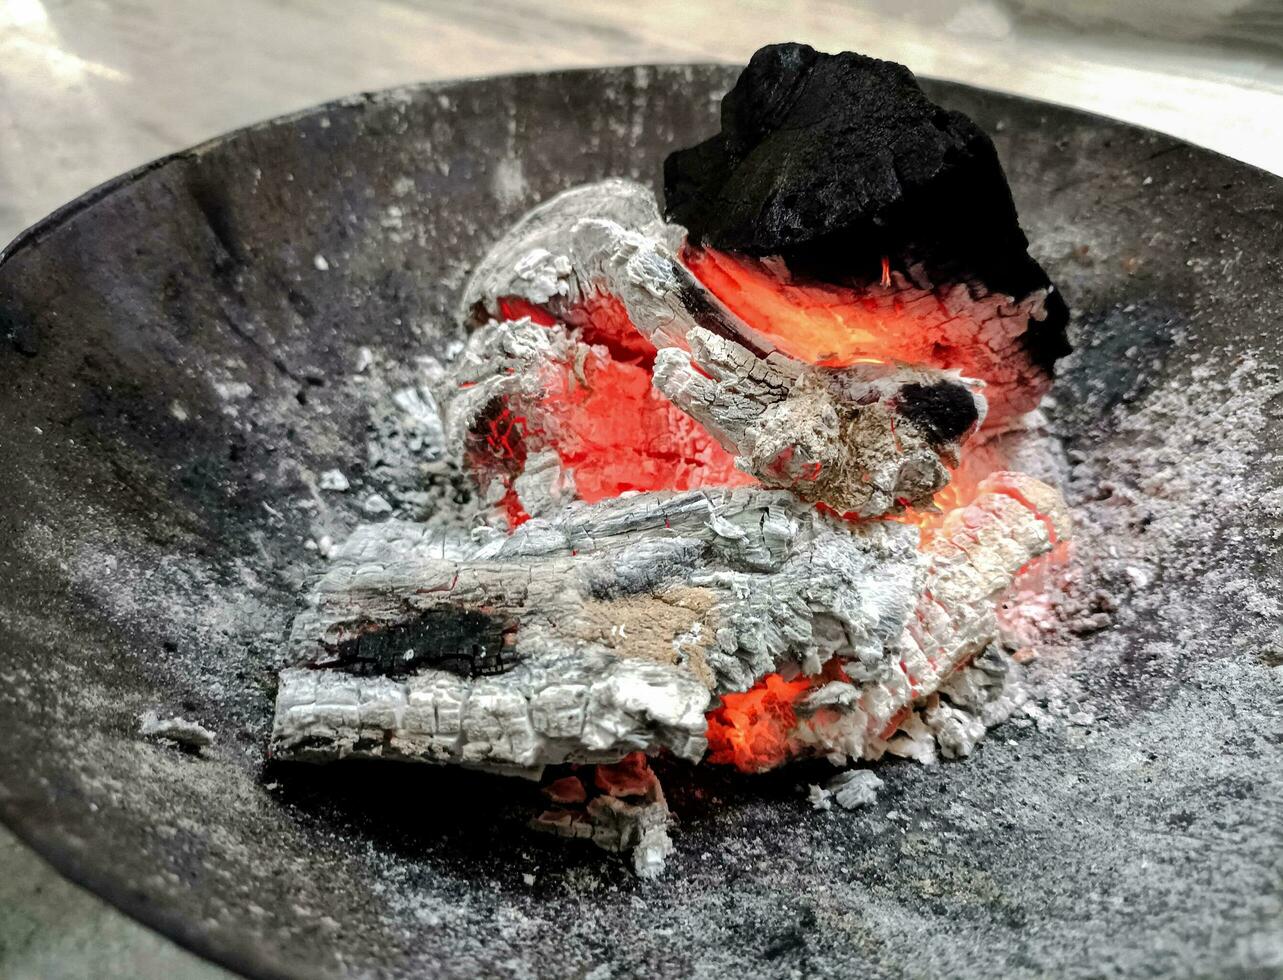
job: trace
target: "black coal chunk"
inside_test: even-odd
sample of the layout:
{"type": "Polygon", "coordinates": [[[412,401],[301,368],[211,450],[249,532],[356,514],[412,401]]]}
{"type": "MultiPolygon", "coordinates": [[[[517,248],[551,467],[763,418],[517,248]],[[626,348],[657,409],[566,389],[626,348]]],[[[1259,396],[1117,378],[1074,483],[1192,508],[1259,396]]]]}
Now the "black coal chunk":
{"type": "Polygon", "coordinates": [[[312,666],[341,669],[364,676],[399,676],[426,668],[444,670],[469,678],[505,672],[516,664],[507,653],[505,634],[513,625],[473,610],[445,605],[431,610],[410,621],[393,625],[379,625],[325,650],[311,661],[312,666]]]}
{"type": "Polygon", "coordinates": [[[897,408],[899,413],[911,421],[936,445],[957,440],[970,430],[980,419],[972,392],[960,384],[942,380],[930,385],[911,383],[902,387],[897,408]]]}
{"type": "MultiPolygon", "coordinates": [[[[670,154],[664,167],[667,218],[687,227],[692,243],[758,256],[780,255],[793,273],[835,282],[872,282],[880,277],[883,256],[899,268],[921,262],[933,284],[975,280],[991,290],[1020,298],[1051,283],[1032,257],[992,141],[968,117],[930,102],[907,67],[849,52],[828,56],[806,45],[789,43],[760,48],[721,103],[722,131],[699,145],[670,154]]],[[[1047,319],[1032,325],[1025,342],[1031,359],[1045,369],[1070,349],[1065,339],[1067,308],[1054,291],[1046,302],[1047,319]]]]}

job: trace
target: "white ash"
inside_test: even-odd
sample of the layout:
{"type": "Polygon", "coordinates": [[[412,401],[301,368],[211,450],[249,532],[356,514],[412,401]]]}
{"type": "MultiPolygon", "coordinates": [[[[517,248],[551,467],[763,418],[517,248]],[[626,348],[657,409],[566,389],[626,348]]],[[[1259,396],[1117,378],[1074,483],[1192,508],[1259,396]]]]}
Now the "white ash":
{"type": "Polygon", "coordinates": [[[576,491],[573,469],[564,467],[558,454],[552,450],[543,450],[529,454],[521,473],[513,480],[513,488],[525,512],[535,518],[552,515],[576,499],[576,491]]]}
{"type": "Polygon", "coordinates": [[[974,661],[973,666],[955,672],[939,689],[937,697],[929,698],[922,711],[925,723],[932,730],[943,757],[947,759],[962,758],[971,754],[988,729],[1008,720],[1014,712],[1025,704],[1028,694],[1015,663],[993,645],[974,661]]]}
{"type": "Polygon", "coordinates": [[[905,630],[921,585],[923,563],[914,527],[886,521],[852,525],[813,510],[783,491],[740,489],[635,494],[587,505],[577,501],[548,519],[528,521],[509,535],[478,529],[470,539],[433,533],[420,526],[395,522],[359,531],[318,586],[313,607],[298,616],[291,639],[294,655],[332,663],[341,647],[373,630],[400,626],[432,609],[484,608],[517,626],[515,644],[503,656],[514,659],[600,648],[625,656],[671,660],[716,690],[742,690],[784,663],[813,652],[821,663],[836,655],[874,665],[887,659],[887,645],[905,630]],[[682,658],[673,645],[700,623],[699,657],[682,658]],[[624,634],[608,632],[612,624],[626,624],[624,634]]]}
{"type": "MultiPolygon", "coordinates": [[[[498,315],[497,300],[514,296],[542,306],[557,298],[571,307],[596,291],[619,295],[614,286],[624,287],[628,295],[621,296],[631,316],[635,309],[649,312],[637,326],[644,333],[665,332],[657,346],[680,343],[690,315],[665,305],[674,302],[677,285],[697,286],[692,276],[674,258],[685,234],[681,227],[664,223],[651,190],[632,181],[613,179],[570,189],[537,206],[510,228],[479,262],[465,288],[458,317],[463,322],[474,319],[481,310],[488,316],[498,315]]],[[[718,311],[730,322],[743,323],[718,303],[718,311]]]]}
{"type": "MultiPolygon", "coordinates": [[[[1071,574],[1046,593],[1050,600],[1040,630],[1031,631],[1040,656],[1029,668],[1029,685],[1040,728],[1065,726],[1074,715],[1108,716],[1117,694],[1101,686],[1104,673],[1072,670],[1084,634],[1092,633],[1101,647],[1122,656],[1129,636],[1138,631],[1154,638],[1144,645],[1134,670],[1149,685],[1182,675],[1191,643],[1214,644],[1217,656],[1242,641],[1246,623],[1267,631],[1275,626],[1283,596],[1277,575],[1256,573],[1253,556],[1283,537],[1276,501],[1277,457],[1262,454],[1261,432],[1277,425],[1277,405],[1283,394],[1283,371],[1260,354],[1216,349],[1203,356],[1189,354],[1195,364],[1185,377],[1163,385],[1138,402],[1120,404],[1106,411],[1101,425],[1117,434],[1103,447],[1088,443],[1071,448],[1067,495],[1074,506],[1076,527],[1071,574]],[[1234,561],[1226,561],[1226,519],[1245,512],[1254,516],[1255,537],[1233,540],[1234,561]],[[1174,588],[1190,597],[1182,604],[1168,600],[1174,588]]],[[[1027,602],[1042,584],[1035,579],[1017,599],[1027,602]]]]}
{"type": "Polygon", "coordinates": [[[876,800],[878,790],[884,787],[884,782],[868,769],[851,769],[835,775],[825,785],[824,789],[838,805],[848,810],[853,810],[873,804],[876,800]]]}
{"type": "Polygon", "coordinates": [[[391,513],[394,508],[385,497],[377,493],[373,493],[366,497],[362,505],[362,510],[368,515],[372,516],[391,513]]]}
{"type": "Polygon", "coordinates": [[[472,333],[458,358],[451,364],[450,371],[437,379],[436,392],[443,410],[445,449],[453,459],[463,458],[469,435],[489,405],[499,398],[524,397],[537,401],[545,392],[544,370],[560,363],[571,364],[588,352],[565,335],[539,326],[527,318],[509,322],[490,321],[472,333]]]}
{"type": "Polygon", "coordinates": [[[813,809],[820,810],[827,810],[831,808],[831,804],[832,794],[825,788],[816,784],[809,784],[807,788],[807,797],[813,809]]]}
{"type": "Polygon", "coordinates": [[[705,751],[704,714],[710,695],[702,684],[648,661],[588,654],[516,667],[500,677],[471,680],[446,671],[424,670],[403,678],[354,676],[341,671],[293,668],[281,672],[272,737],[273,757],[317,762],[350,757],[396,758],[455,764],[538,779],[545,765],[566,762],[615,762],[634,750],[666,748],[679,757],[697,761],[705,751]]]}
{"type": "Polygon", "coordinates": [[[395,521],[363,528],[348,542],[291,632],[292,655],[320,667],[282,672],[272,743],[276,757],[318,760],[352,755],[395,756],[538,774],[542,766],[569,761],[614,761],[630,751],[664,748],[695,761],[705,752],[705,717],[715,691],[744,691],[767,673],[808,658],[820,664],[839,656],[851,680],[824,684],[803,704],[804,718],[793,735],[798,751],[838,759],[878,758],[884,751],[933,759],[937,732],[946,756],[966,754],[978,733],[962,712],[983,710],[988,681],[959,682],[956,704],[932,704],[926,720],[900,715],[948,681],[962,661],[983,651],[998,631],[990,603],[1029,559],[1051,548],[1051,533],[1038,512],[997,488],[1020,487],[1024,501],[1041,493],[1029,478],[999,476],[921,553],[915,547],[916,529],[886,522],[852,525],[826,517],[780,491],[755,490],[642,494],[566,508],[551,520],[531,520],[509,536],[480,529],[468,537],[395,521]],[[383,646],[363,656],[361,644],[421,620],[435,609],[455,617],[476,609],[499,621],[494,656],[502,673],[474,678],[422,666],[443,655],[440,635],[429,651],[406,650],[403,662],[389,661],[383,646]],[[360,676],[369,666],[407,676],[360,676]]]}
{"type": "Polygon", "coordinates": [[[922,564],[913,527],[879,522],[854,528],[814,511],[781,491],[745,490],[642,494],[563,509],[554,520],[531,520],[508,536],[479,530],[472,538],[396,521],[361,528],[345,546],[292,630],[291,653],[328,669],[283,672],[273,736],[274,755],[311,758],[391,754],[538,772],[540,766],[566,761],[611,761],[632,750],[666,747],[679,756],[698,759],[704,751],[704,718],[713,690],[740,690],[808,650],[878,662],[909,619],[919,587],[922,564]],[[443,651],[424,651],[399,666],[417,671],[404,679],[359,677],[333,667],[358,666],[346,651],[365,637],[412,624],[438,608],[453,617],[470,608],[516,628],[512,646],[483,652],[509,669],[493,676],[472,678],[417,666],[443,651]],[[442,730],[439,702],[449,705],[449,725],[442,730]],[[406,710],[427,703],[437,712],[406,710]]]}
{"type": "Polygon", "coordinates": [[[338,469],[332,469],[324,472],[320,475],[317,485],[321,490],[339,492],[346,492],[350,487],[350,482],[342,471],[338,469]]]}
{"type": "MultiPolygon", "coordinates": [[[[424,354],[408,365],[388,364],[377,358],[356,376],[362,386],[357,395],[369,401],[369,435],[366,454],[366,477],[378,489],[374,492],[391,506],[392,511],[436,525],[467,526],[479,509],[471,478],[462,472],[456,460],[448,455],[442,421],[432,390],[446,370],[437,358],[424,354]]],[[[446,354],[457,353],[460,347],[450,346],[446,354]]]]}
{"type": "Polygon", "coordinates": [[[196,722],[177,716],[162,719],[155,710],[149,710],[139,715],[139,732],[143,737],[163,739],[190,750],[200,750],[213,744],[216,738],[215,733],[196,722]]]}

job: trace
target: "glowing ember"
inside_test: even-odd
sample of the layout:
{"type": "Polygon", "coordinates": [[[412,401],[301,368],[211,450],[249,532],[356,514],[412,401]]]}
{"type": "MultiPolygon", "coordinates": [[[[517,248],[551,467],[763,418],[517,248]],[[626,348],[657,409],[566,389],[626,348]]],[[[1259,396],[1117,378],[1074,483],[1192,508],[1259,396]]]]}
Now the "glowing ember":
{"type": "Polygon", "coordinates": [[[815,686],[815,678],[801,677],[788,682],[777,672],[765,676],[747,691],[723,694],[721,705],[708,714],[708,735],[709,751],[706,762],[731,765],[745,772],[759,772],[774,768],[789,759],[789,735],[797,726],[796,704],[815,686]]]}
{"type": "Polygon", "coordinates": [[[616,361],[637,365],[649,369],[653,366],[657,349],[632,323],[622,302],[615,297],[601,293],[588,294],[579,306],[567,314],[568,322],[580,328],[581,341],[588,344],[605,346],[616,361]]]}
{"type": "Polygon", "coordinates": [[[795,278],[774,261],[685,246],[681,260],[700,281],[728,307],[794,358],[820,366],[843,367],[866,362],[895,361],[954,370],[989,383],[990,424],[1034,409],[1050,384],[1050,377],[1027,362],[1017,343],[1031,314],[999,296],[976,298],[966,287],[956,286],[940,291],[920,290],[884,261],[881,278],[863,289],[795,278]]]}
{"type": "Polygon", "coordinates": [[[557,325],[557,319],[543,308],[520,297],[505,297],[497,301],[501,316],[505,320],[516,320],[526,317],[543,326],[552,327],[557,325]]]}
{"type": "Polygon", "coordinates": [[[707,486],[751,485],[755,480],[735,468],[733,458],[694,421],[656,391],[646,368],[594,354],[584,364],[581,381],[570,368],[561,368],[547,383],[548,398],[539,407],[547,415],[543,425],[553,435],[549,442],[566,468],[573,470],[577,496],[591,503],[632,490],[681,490],[707,486]]]}
{"type": "MultiPolygon", "coordinates": [[[[566,315],[569,322],[577,325],[580,342],[595,345],[580,364],[553,363],[546,368],[542,397],[517,415],[505,408],[487,424],[486,448],[491,458],[518,464],[504,470],[507,487],[532,450],[553,449],[566,470],[573,471],[576,497],[590,503],[617,496],[627,491],[684,490],[700,487],[753,485],[755,480],[735,467],[734,460],[698,423],[653,388],[651,370],[656,348],[634,328],[621,304],[611,297],[595,294],[566,315]]],[[[520,299],[507,298],[499,305],[505,314],[562,329],[546,312],[520,299]]],[[[514,528],[523,518],[515,492],[501,502],[514,528]]]]}
{"type": "Polygon", "coordinates": [[[649,769],[645,752],[633,752],[616,764],[596,766],[594,774],[594,783],[599,790],[615,797],[644,796],[649,789],[654,778],[649,769]]]}
{"type": "Polygon", "coordinates": [[[529,519],[512,485],[512,479],[525,465],[528,453],[526,436],[528,425],[526,417],[514,413],[504,401],[496,401],[475,436],[468,443],[465,459],[470,468],[479,475],[499,478],[506,490],[499,504],[507,519],[510,528],[514,528],[529,519]]]}

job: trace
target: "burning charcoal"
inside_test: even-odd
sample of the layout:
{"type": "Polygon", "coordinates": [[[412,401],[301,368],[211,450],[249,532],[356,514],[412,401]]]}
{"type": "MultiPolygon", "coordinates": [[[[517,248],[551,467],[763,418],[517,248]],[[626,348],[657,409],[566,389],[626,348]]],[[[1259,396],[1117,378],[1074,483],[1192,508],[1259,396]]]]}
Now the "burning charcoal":
{"type": "Polygon", "coordinates": [[[543,788],[543,792],[547,795],[552,802],[560,804],[572,804],[585,802],[587,798],[586,790],[581,780],[574,776],[566,776],[551,783],[543,788]]]}
{"type": "Polygon", "coordinates": [[[644,753],[637,752],[630,755],[616,764],[595,766],[594,782],[598,789],[609,795],[622,798],[645,795],[655,777],[650,771],[644,753]]]}
{"type": "Polygon", "coordinates": [[[599,766],[596,783],[608,792],[591,798],[582,810],[547,810],[530,823],[534,829],[569,837],[586,839],[606,850],[620,852],[631,851],[635,873],[642,878],[656,877],[663,871],[666,857],[672,852],[673,846],[667,832],[670,816],[662,788],[642,753],[634,753],[615,766],[599,766]],[[620,783],[620,774],[627,772],[626,781],[620,783]],[[604,778],[600,774],[603,769],[612,770],[604,778]]]}
{"type": "MultiPolygon", "coordinates": [[[[461,321],[471,331],[458,356],[399,405],[430,420],[435,460],[472,474],[493,514],[467,531],[390,520],[360,526],[342,546],[318,545],[331,563],[290,630],[292,667],[281,672],[270,749],[275,758],[315,762],[362,756],[459,765],[541,779],[547,766],[595,766],[550,780],[535,828],[630,854],[639,876],[658,874],[671,848],[667,802],[646,757],[660,753],[760,772],[804,755],[843,764],[895,754],[927,761],[968,755],[987,727],[1006,718],[1024,696],[1010,660],[996,650],[997,605],[1020,570],[1068,535],[1069,515],[1057,491],[1017,472],[987,473],[1046,389],[1055,357],[1063,352],[1064,306],[1028,253],[991,143],[967,120],[930,104],[905,69],[853,55],[825,56],[795,44],[760,51],[724,103],[721,135],[668,161],[668,207],[690,230],[665,222],[647,188],[615,179],[564,192],[530,212],[482,259],[465,292],[461,321]],[[959,505],[922,533],[906,508],[934,509],[935,498],[959,505]],[[991,427],[980,452],[962,451],[981,426],[991,427]]],[[[881,780],[861,769],[811,789],[814,805],[868,806],[881,780]]],[[[383,517],[392,504],[371,494],[365,512],[383,517]]]]}
{"type": "Polygon", "coordinates": [[[984,398],[959,378],[941,377],[937,372],[863,365],[842,370],[814,369],[793,377],[750,355],[743,347],[697,328],[689,333],[690,355],[672,348],[659,351],[654,385],[737,454],[736,465],[758,477],[765,485],[789,488],[802,500],[823,504],[853,517],[871,517],[902,510],[906,505],[927,506],[950,478],[944,463],[958,464],[963,441],[983,418],[984,398]]]}
{"type": "Polygon", "coordinates": [[[967,117],[932,104],[905,67],[847,52],[830,56],[796,43],[759,49],[722,104],[721,131],[703,143],[671,154],[665,165],[666,216],[690,230],[686,263],[724,304],[797,357],[843,363],[862,354],[951,367],[988,383],[994,425],[1033,408],[1049,385],[1055,360],[1069,351],[1065,335],[1068,309],[1031,256],[993,144],[967,117]]]}
{"type": "Polygon", "coordinates": [[[645,661],[587,653],[514,669],[502,679],[468,680],[443,671],[425,670],[403,678],[359,677],[342,671],[292,668],[281,671],[271,745],[274,758],[317,762],[351,757],[396,758],[462,765],[537,778],[547,763],[613,761],[638,748],[668,748],[674,755],[695,761],[702,755],[707,689],[678,671],[645,661]]]}
{"type": "Polygon", "coordinates": [[[884,646],[902,631],[916,601],[922,564],[915,528],[892,522],[847,523],[808,507],[782,491],[743,489],[637,494],[589,505],[574,503],[550,519],[531,520],[506,537],[445,543],[414,525],[392,521],[363,528],[346,544],[317,588],[312,604],[297,617],[290,637],[294,655],[317,666],[361,671],[364,645],[382,651],[380,637],[391,633],[401,640],[426,620],[432,628],[426,641],[383,663],[382,673],[412,673],[424,667],[444,667],[464,676],[493,675],[497,679],[534,658],[561,651],[610,650],[622,656],[681,665],[713,690],[736,690],[811,650],[822,663],[837,654],[875,663],[884,657],[884,646]],[[443,631],[447,617],[467,612],[476,616],[468,630],[443,631]]]}
{"type": "Polygon", "coordinates": [[[396,755],[536,772],[541,766],[567,761],[614,762],[631,750],[664,748],[693,760],[703,753],[703,716],[713,691],[742,690],[781,665],[811,657],[822,663],[836,656],[877,664],[910,619],[922,570],[914,528],[886,522],[851,525],[813,510],[784,492],[742,488],[677,494],[639,494],[590,505],[572,504],[552,519],[528,521],[509,536],[482,542],[436,536],[421,526],[394,521],[363,527],[346,543],[290,633],[293,657],[313,667],[282,673],[272,751],[280,759],[396,755]]]}
{"type": "Polygon", "coordinates": [[[438,392],[447,420],[447,443],[455,458],[463,459],[489,499],[501,506],[511,527],[530,517],[553,513],[576,497],[593,503],[628,490],[685,490],[697,487],[746,485],[755,482],[736,468],[733,458],[704,430],[653,387],[649,369],[615,360],[604,347],[587,345],[527,320],[490,324],[475,331],[438,392]]]}
{"type": "MultiPolygon", "coordinates": [[[[466,308],[504,317],[517,308],[578,326],[577,337],[546,329],[527,319],[508,324],[492,322],[473,335],[468,351],[439,394],[457,441],[489,446],[509,463],[506,482],[495,495],[502,501],[533,448],[553,449],[578,461],[572,481],[589,496],[592,465],[601,459],[583,450],[586,429],[611,422],[608,409],[583,419],[573,408],[596,387],[618,397],[631,391],[618,374],[640,377],[638,405],[660,435],[681,447],[699,444],[688,423],[654,397],[644,363],[616,369],[605,362],[635,356],[631,348],[619,353],[620,336],[640,336],[650,346],[654,387],[713,436],[738,468],[766,485],[792,489],[800,498],[857,516],[876,516],[911,505],[926,506],[949,478],[944,463],[957,464],[962,443],[984,419],[985,399],[958,375],[869,362],[838,368],[811,365],[787,356],[722,307],[674,258],[670,244],[677,234],[663,225],[646,189],[617,180],[563,193],[535,210],[491,250],[467,289],[466,308]],[[606,344],[587,343],[604,334],[588,300],[604,296],[620,304],[606,344]],[[521,450],[510,443],[508,419],[522,418],[521,450]]],[[[725,456],[701,448],[698,471],[708,484],[727,483],[725,456]]],[[[693,484],[682,472],[672,472],[668,484],[644,483],[646,489],[682,489],[693,484]]],[[[524,517],[534,513],[518,495],[504,507],[524,517]]],[[[567,487],[572,478],[565,473],[553,477],[553,487],[567,487]]],[[[634,446],[654,445],[654,438],[633,439],[634,446]]]]}
{"type": "Polygon", "coordinates": [[[709,717],[708,737],[711,761],[735,765],[746,771],[763,771],[802,755],[825,755],[836,761],[880,758],[887,751],[928,761],[935,758],[937,734],[943,733],[946,756],[965,755],[983,729],[983,703],[994,702],[988,716],[994,722],[1012,703],[1001,704],[1002,690],[990,692],[981,703],[975,690],[1000,685],[1002,672],[990,665],[983,680],[969,679],[970,701],[963,696],[923,718],[914,712],[971,660],[981,654],[998,634],[994,600],[1010,587],[1017,572],[1068,534],[1067,515],[1058,493],[1023,474],[1000,473],[981,483],[973,502],[948,514],[939,533],[923,549],[929,565],[915,614],[884,660],[865,662],[848,660],[816,677],[799,677],[789,682],[774,673],[743,693],[726,693],[709,717]],[[981,728],[965,728],[961,712],[981,712],[981,728]]]}

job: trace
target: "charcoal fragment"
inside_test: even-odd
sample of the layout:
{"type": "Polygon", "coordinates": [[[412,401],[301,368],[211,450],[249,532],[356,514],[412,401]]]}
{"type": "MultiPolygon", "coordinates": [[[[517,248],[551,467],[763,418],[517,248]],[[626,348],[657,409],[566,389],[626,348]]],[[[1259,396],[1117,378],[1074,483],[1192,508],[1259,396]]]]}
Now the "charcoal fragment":
{"type": "Polygon", "coordinates": [[[958,382],[940,381],[932,384],[910,383],[901,388],[897,406],[898,413],[915,424],[935,445],[959,440],[981,420],[972,391],[958,382]]]}

